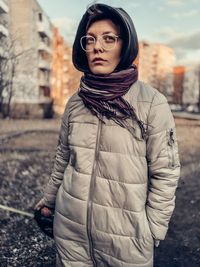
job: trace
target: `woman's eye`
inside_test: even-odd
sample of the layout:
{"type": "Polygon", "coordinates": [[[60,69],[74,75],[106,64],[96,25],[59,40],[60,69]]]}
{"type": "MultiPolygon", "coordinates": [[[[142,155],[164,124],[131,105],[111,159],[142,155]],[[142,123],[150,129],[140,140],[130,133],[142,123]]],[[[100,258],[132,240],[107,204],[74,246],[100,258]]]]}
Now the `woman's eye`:
{"type": "Polygon", "coordinates": [[[93,44],[94,42],[94,38],[90,37],[87,37],[86,40],[86,44],[93,44]]]}
{"type": "Polygon", "coordinates": [[[116,42],[115,41],[115,37],[110,35],[107,35],[103,36],[104,41],[110,43],[116,42]]]}

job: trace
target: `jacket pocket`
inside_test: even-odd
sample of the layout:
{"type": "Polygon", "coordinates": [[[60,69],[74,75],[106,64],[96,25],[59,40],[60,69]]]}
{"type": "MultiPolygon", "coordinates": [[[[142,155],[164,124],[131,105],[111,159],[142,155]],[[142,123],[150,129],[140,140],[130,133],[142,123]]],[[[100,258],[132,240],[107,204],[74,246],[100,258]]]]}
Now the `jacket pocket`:
{"type": "Polygon", "coordinates": [[[173,128],[167,130],[167,143],[168,157],[169,161],[168,166],[170,168],[175,168],[177,163],[176,157],[176,153],[177,151],[176,147],[175,132],[173,128]]]}

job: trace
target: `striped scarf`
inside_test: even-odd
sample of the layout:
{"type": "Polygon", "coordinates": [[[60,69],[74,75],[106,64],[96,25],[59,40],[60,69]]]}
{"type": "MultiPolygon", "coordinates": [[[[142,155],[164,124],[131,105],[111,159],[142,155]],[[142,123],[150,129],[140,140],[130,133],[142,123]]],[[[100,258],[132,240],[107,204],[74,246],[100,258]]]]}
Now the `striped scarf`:
{"type": "Polygon", "coordinates": [[[125,128],[135,136],[134,133],[135,132],[134,128],[129,125],[126,119],[131,118],[137,122],[141,130],[141,134],[143,139],[145,139],[145,130],[143,122],[138,118],[134,108],[125,100],[122,96],[126,94],[130,88],[133,83],[137,81],[138,77],[138,71],[135,65],[127,69],[116,72],[110,74],[100,75],[95,75],[90,73],[86,73],[81,79],[80,86],[78,94],[81,98],[86,107],[90,109],[92,113],[100,119],[104,124],[103,116],[114,121],[119,125],[124,128],[125,128]]]}

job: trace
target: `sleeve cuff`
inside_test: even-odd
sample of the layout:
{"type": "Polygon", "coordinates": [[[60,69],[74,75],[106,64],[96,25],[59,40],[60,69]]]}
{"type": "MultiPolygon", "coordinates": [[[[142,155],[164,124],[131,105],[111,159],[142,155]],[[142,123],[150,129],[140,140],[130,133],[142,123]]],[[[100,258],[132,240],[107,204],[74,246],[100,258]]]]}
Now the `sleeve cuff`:
{"type": "Polygon", "coordinates": [[[160,240],[158,239],[154,239],[154,246],[157,247],[159,246],[160,242],[160,240]]]}

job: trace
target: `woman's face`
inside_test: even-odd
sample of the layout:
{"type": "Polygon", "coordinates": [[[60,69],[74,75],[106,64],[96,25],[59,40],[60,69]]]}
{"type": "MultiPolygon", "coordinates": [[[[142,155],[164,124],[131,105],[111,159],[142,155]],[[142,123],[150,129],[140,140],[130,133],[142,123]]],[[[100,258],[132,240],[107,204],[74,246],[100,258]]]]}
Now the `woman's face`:
{"type": "Polygon", "coordinates": [[[87,50],[86,54],[90,71],[94,74],[109,74],[113,72],[119,63],[120,62],[120,58],[122,47],[122,41],[120,38],[116,38],[115,44],[111,50],[109,50],[105,49],[102,45],[102,36],[106,37],[105,42],[109,42],[107,35],[115,36],[119,36],[119,30],[117,26],[109,19],[102,19],[104,20],[97,21],[91,24],[87,31],[86,35],[88,36],[92,36],[95,38],[96,42],[92,45],[92,49],[90,49],[89,53],[87,50]]]}

